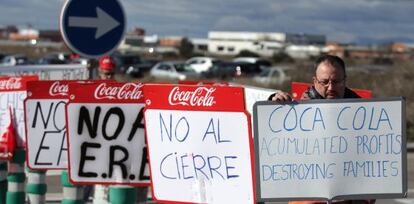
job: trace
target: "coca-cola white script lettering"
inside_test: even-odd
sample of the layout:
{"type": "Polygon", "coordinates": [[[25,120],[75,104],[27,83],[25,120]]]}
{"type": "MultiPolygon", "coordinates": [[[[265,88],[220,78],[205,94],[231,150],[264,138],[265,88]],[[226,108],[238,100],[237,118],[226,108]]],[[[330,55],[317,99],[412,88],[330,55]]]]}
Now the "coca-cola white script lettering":
{"type": "Polygon", "coordinates": [[[102,83],[95,89],[94,96],[97,99],[119,99],[123,100],[128,99],[136,100],[141,98],[143,97],[142,90],[143,84],[127,83],[120,87],[116,87],[109,85],[105,83],[102,83]]]}
{"type": "Polygon", "coordinates": [[[23,78],[10,78],[6,80],[0,80],[0,90],[7,90],[20,89],[22,88],[22,84],[21,79],[23,78]]]}
{"type": "Polygon", "coordinates": [[[170,93],[168,98],[169,102],[170,105],[199,106],[211,106],[215,104],[214,96],[212,96],[212,93],[216,90],[215,88],[199,87],[196,90],[192,91],[181,91],[180,92],[179,87],[174,87],[170,93]]]}
{"type": "Polygon", "coordinates": [[[68,84],[61,84],[59,83],[61,82],[57,81],[53,83],[49,90],[49,94],[52,96],[62,95],[63,96],[67,96],[68,94],[68,89],[69,91],[68,84]]]}

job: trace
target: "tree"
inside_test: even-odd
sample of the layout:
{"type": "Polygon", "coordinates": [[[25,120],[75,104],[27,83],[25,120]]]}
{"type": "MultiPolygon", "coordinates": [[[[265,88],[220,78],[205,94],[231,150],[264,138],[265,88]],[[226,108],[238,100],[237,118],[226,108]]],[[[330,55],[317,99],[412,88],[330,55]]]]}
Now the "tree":
{"type": "Polygon", "coordinates": [[[259,57],[261,56],[256,53],[248,50],[241,50],[238,55],[235,56],[238,57],[259,57]]]}
{"type": "Polygon", "coordinates": [[[181,44],[179,48],[180,55],[183,57],[187,58],[192,57],[193,53],[194,46],[189,39],[185,37],[181,40],[181,44]]]}
{"type": "Polygon", "coordinates": [[[294,59],[284,52],[277,52],[273,54],[272,58],[273,62],[278,63],[293,63],[294,61],[294,59]]]}

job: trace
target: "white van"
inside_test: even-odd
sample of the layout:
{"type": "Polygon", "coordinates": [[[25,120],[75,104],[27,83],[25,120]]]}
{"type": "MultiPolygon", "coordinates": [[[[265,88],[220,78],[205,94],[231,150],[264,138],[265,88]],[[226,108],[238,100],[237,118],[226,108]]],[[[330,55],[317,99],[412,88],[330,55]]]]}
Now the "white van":
{"type": "Polygon", "coordinates": [[[198,73],[200,73],[208,71],[214,64],[215,63],[219,61],[217,59],[209,57],[195,57],[188,59],[186,62],[186,64],[190,65],[192,69],[193,69],[198,73]]]}

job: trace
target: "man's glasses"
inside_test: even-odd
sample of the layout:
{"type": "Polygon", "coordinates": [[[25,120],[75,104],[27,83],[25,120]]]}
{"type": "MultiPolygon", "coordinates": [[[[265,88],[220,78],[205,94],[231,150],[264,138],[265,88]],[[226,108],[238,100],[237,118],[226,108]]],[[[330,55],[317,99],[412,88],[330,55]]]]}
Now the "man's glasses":
{"type": "Polygon", "coordinates": [[[343,85],[345,80],[345,78],[340,80],[320,80],[315,77],[315,79],[319,85],[320,84],[322,86],[327,87],[331,84],[332,86],[336,86],[343,85]]]}

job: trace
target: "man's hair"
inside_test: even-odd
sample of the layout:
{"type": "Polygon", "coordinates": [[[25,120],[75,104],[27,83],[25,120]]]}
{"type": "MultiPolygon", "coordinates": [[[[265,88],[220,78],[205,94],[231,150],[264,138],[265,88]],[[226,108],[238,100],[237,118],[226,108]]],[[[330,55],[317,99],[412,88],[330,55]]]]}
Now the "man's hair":
{"type": "Polygon", "coordinates": [[[343,60],[340,57],[332,55],[322,55],[324,56],[320,56],[315,62],[314,67],[314,71],[315,75],[318,67],[321,63],[328,63],[334,67],[343,71],[345,79],[346,77],[345,64],[343,60]]]}

